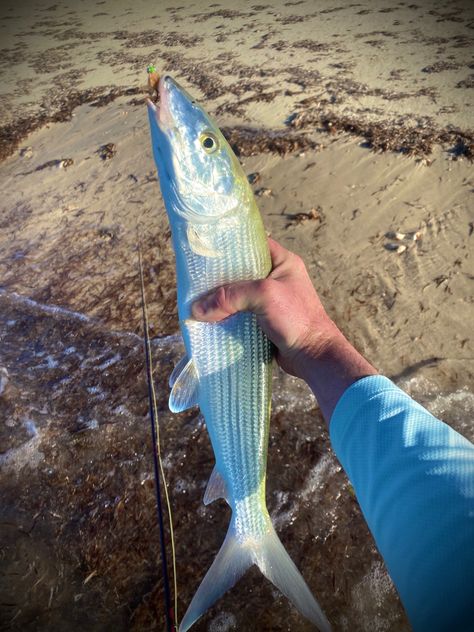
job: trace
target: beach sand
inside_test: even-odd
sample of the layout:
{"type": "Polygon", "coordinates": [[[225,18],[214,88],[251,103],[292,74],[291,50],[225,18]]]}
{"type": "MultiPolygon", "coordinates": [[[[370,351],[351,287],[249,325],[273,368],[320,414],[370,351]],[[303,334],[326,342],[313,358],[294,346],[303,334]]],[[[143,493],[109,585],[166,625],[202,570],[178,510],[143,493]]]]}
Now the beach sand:
{"type": "MultiPolygon", "coordinates": [[[[163,628],[163,608],[143,355],[137,244],[141,244],[157,375],[163,449],[175,516],[181,616],[222,542],[230,516],[223,501],[204,509],[201,498],[214,462],[205,429],[195,410],[173,417],[167,410],[167,378],[181,351],[176,314],[174,263],[169,231],[152,158],[144,98],[148,62],[173,75],[200,100],[228,136],[253,184],[268,233],[304,258],[328,312],[346,335],[373,364],[447,422],[472,439],[474,357],[472,326],[474,210],[473,138],[474,12],[468,3],[367,1],[344,6],[338,1],[179,3],[104,1],[15,3],[7,0],[0,11],[0,114],[1,198],[0,223],[0,481],[4,496],[0,534],[3,542],[0,619],[11,630],[139,630],[163,628]]],[[[269,459],[267,502],[281,537],[336,630],[409,630],[408,623],[346,479],[332,451],[316,402],[303,384],[276,371],[269,459]]],[[[196,631],[313,629],[257,571],[253,570],[195,626],[196,631]]]]}

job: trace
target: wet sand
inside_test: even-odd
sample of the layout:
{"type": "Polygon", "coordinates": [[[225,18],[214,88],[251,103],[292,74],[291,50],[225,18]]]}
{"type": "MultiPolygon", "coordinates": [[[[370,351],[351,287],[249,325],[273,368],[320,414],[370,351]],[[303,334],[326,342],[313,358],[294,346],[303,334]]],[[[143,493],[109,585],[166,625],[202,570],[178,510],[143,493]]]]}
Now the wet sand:
{"type": "MultiPolygon", "coordinates": [[[[2,565],[0,622],[11,630],[141,630],[163,628],[163,609],[142,341],[137,239],[142,245],[157,377],[165,462],[175,514],[181,615],[222,542],[230,516],[223,501],[204,508],[201,497],[214,462],[204,426],[195,410],[173,417],[167,410],[167,378],[181,351],[176,316],[174,265],[169,232],[152,161],[144,104],[146,65],[151,61],[180,80],[213,113],[238,154],[251,181],[269,234],[303,256],[330,314],[354,344],[380,369],[443,419],[472,439],[474,351],[472,340],[473,231],[472,102],[474,15],[466,3],[356,3],[346,7],[328,0],[316,6],[310,2],[190,4],[141,2],[131,9],[126,2],[6,4],[1,11],[2,70],[0,138],[2,196],[0,216],[0,457],[2,565]]],[[[267,500],[279,534],[337,631],[409,630],[403,611],[360,513],[351,488],[331,450],[316,403],[303,383],[275,372],[267,500]]],[[[253,570],[195,626],[196,631],[313,629],[257,571],[253,570]]]]}

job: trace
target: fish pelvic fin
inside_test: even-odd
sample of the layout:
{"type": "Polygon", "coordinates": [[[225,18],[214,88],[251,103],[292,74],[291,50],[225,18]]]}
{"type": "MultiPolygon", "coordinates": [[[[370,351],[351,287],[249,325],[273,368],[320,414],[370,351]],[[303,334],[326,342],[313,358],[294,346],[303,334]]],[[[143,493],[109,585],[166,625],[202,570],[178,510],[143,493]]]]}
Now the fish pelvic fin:
{"type": "Polygon", "coordinates": [[[233,519],[221,548],[193,598],[179,628],[179,632],[186,632],[224,593],[235,585],[252,564],[256,564],[264,575],[289,599],[304,616],[317,626],[320,632],[331,632],[331,626],[294,563],[291,559],[277,535],[268,517],[267,528],[263,534],[246,538],[236,534],[233,519]]]}
{"type": "Polygon", "coordinates": [[[185,354],[178,362],[174,368],[169,378],[169,387],[172,388],[176,382],[178,378],[188,363],[190,358],[185,354]]]}

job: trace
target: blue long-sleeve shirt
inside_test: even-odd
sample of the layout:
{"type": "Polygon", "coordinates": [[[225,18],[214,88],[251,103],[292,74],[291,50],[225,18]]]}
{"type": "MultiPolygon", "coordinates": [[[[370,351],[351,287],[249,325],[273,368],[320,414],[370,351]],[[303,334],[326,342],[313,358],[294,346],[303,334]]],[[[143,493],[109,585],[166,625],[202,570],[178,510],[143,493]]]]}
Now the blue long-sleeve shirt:
{"type": "Polygon", "coordinates": [[[356,382],[342,395],[331,417],[330,434],[333,447],[353,486],[362,511],[393,580],[414,630],[418,632],[474,632],[474,445],[446,424],[438,420],[385,377],[371,375],[356,382]]]}

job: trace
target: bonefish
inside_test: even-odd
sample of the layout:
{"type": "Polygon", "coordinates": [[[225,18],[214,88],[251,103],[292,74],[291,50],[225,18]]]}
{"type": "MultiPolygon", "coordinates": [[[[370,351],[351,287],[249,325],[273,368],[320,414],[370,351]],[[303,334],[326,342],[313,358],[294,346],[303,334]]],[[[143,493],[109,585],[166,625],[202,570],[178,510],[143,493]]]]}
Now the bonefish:
{"type": "Polygon", "coordinates": [[[221,285],[237,281],[265,278],[271,270],[271,261],[264,227],[251,188],[239,162],[218,127],[192,97],[168,75],[158,81],[159,105],[148,102],[152,146],[162,193],[171,227],[173,245],[176,257],[178,312],[186,353],[171,375],[170,409],[176,413],[198,404],[205,419],[216,460],[204,497],[206,505],[219,497],[225,497],[232,510],[231,522],[223,544],[192,600],[179,628],[184,632],[254,564],[323,632],[330,631],[330,625],[302,577],[281,543],[272,525],[265,501],[265,484],[271,399],[272,347],[252,313],[238,313],[218,323],[202,323],[192,319],[191,306],[195,299],[221,285]]]}

